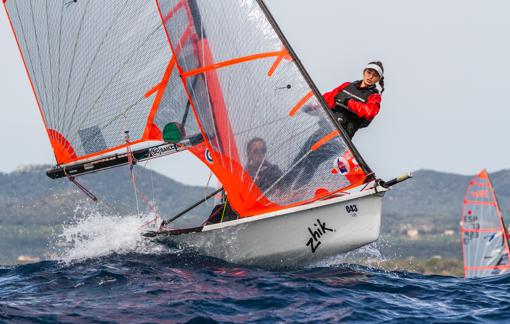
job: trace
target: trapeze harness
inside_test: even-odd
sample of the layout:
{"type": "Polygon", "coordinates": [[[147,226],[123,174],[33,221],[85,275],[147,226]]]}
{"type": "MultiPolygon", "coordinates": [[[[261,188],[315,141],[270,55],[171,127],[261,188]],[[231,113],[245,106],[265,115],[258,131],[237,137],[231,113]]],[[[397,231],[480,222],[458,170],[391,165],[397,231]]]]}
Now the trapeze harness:
{"type": "Polygon", "coordinates": [[[345,102],[347,98],[365,103],[366,103],[369,97],[374,94],[378,94],[379,92],[375,85],[374,85],[360,89],[361,81],[357,81],[349,84],[348,86],[335,96],[335,105],[332,110],[337,121],[347,133],[351,139],[358,130],[358,129],[368,127],[372,120],[368,120],[360,117],[349,109],[344,105],[338,103],[345,102]]]}

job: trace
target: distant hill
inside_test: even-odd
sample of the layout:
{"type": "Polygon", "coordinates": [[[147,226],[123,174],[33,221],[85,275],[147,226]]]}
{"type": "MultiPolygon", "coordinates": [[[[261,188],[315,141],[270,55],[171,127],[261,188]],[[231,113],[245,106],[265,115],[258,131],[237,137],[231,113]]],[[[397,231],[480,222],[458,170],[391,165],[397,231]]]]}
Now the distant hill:
{"type": "MultiPolygon", "coordinates": [[[[136,214],[137,210],[134,190],[127,167],[108,170],[98,174],[93,174],[77,179],[99,198],[100,204],[94,204],[67,179],[55,180],[49,179],[45,173],[47,166],[32,166],[8,174],[0,173],[0,224],[35,224],[54,225],[62,223],[75,215],[76,205],[89,205],[109,213],[122,215],[129,214],[136,214]]],[[[188,186],[146,169],[137,166],[137,186],[148,198],[156,200],[159,213],[164,217],[171,216],[204,197],[206,193],[205,187],[188,186]]],[[[202,216],[209,208],[205,206],[192,211],[189,215],[202,216]]],[[[149,210],[146,206],[139,198],[139,207],[143,213],[149,210]]]]}
{"type": "MultiPolygon", "coordinates": [[[[396,233],[401,226],[409,222],[412,226],[429,225],[433,227],[430,231],[434,233],[443,233],[446,229],[459,230],[463,201],[467,186],[473,176],[465,176],[427,170],[420,170],[413,173],[414,178],[398,185],[386,194],[383,205],[383,231],[389,233],[396,233]]],[[[510,170],[503,170],[490,175],[499,202],[504,215],[510,216],[510,170]]]]}
{"type": "MultiPolygon", "coordinates": [[[[67,180],[51,180],[45,176],[46,166],[30,166],[8,174],[0,173],[0,264],[13,263],[19,254],[42,255],[48,242],[48,238],[58,232],[62,225],[81,215],[77,206],[95,209],[109,215],[136,215],[136,205],[128,168],[120,168],[79,178],[80,182],[97,195],[100,200],[99,204],[92,203],[67,180]]],[[[400,257],[416,256],[425,258],[435,254],[455,258],[461,258],[459,226],[462,203],[467,185],[472,176],[467,176],[424,170],[414,172],[414,178],[396,186],[387,193],[383,201],[382,240],[381,249],[385,254],[400,257]],[[409,230],[418,232],[419,238],[409,238],[409,230]],[[443,234],[449,230],[449,237],[443,234]]],[[[207,191],[204,187],[188,186],[146,169],[137,166],[138,186],[149,198],[156,200],[159,213],[166,219],[204,197],[207,191]]],[[[490,174],[504,215],[510,216],[510,169],[490,174]]],[[[211,206],[203,205],[192,212],[182,221],[182,225],[196,225],[210,213],[211,206]]],[[[146,212],[148,208],[140,201],[141,212],[146,212]]]]}
{"type": "MultiPolygon", "coordinates": [[[[43,256],[47,253],[50,240],[61,231],[62,225],[88,215],[92,212],[110,216],[123,215],[136,215],[138,211],[128,168],[120,168],[82,177],[78,180],[99,198],[99,203],[93,203],[67,179],[51,180],[45,174],[47,166],[30,166],[8,174],[0,173],[0,264],[13,264],[19,255],[43,256]]],[[[137,167],[137,187],[149,198],[157,202],[158,213],[164,218],[169,218],[205,196],[206,192],[205,187],[188,186],[141,167],[137,167]]],[[[199,224],[203,218],[209,215],[211,207],[204,205],[197,208],[181,219],[178,225],[191,226],[199,224]]],[[[148,213],[149,209],[139,198],[140,213],[148,213]]]]}

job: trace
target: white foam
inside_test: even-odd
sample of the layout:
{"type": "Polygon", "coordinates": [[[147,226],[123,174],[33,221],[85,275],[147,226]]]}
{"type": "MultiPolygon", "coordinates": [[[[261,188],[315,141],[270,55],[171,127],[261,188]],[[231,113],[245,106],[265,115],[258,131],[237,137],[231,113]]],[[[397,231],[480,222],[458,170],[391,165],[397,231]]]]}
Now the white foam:
{"type": "Polygon", "coordinates": [[[309,266],[311,267],[332,267],[344,264],[364,264],[383,261],[384,258],[378,247],[379,242],[375,242],[370,244],[349,252],[342,254],[320,261],[314,263],[309,266]]]}
{"type": "Polygon", "coordinates": [[[90,212],[87,216],[78,218],[71,224],[64,226],[63,231],[57,238],[56,258],[67,263],[74,261],[80,261],[91,258],[95,258],[109,255],[114,253],[121,254],[131,253],[154,254],[169,252],[169,249],[142,236],[149,228],[144,225],[154,219],[153,215],[136,216],[138,215],[125,216],[102,215],[97,212],[90,212]]]}

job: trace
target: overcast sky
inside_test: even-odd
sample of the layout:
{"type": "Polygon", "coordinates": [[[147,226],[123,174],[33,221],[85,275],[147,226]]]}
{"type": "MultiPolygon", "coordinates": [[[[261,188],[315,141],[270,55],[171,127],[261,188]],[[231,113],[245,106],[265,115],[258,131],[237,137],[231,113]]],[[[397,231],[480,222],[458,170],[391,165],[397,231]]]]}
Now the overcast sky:
{"type": "MultiPolygon", "coordinates": [[[[510,19],[510,1],[464,0],[430,0],[426,1],[384,0],[344,1],[339,0],[266,0],[276,19],[321,91],[328,91],[344,82],[359,79],[363,68],[369,60],[383,60],[386,71],[386,86],[381,111],[369,128],[359,131],[353,141],[377,175],[384,178],[394,177],[403,172],[423,168],[466,174],[473,174],[486,166],[490,172],[510,168],[509,138],[510,104],[506,99],[510,70],[510,19]]],[[[0,171],[9,172],[21,164],[54,164],[54,160],[32,92],[5,13],[0,13],[0,134],[1,148],[0,171]]],[[[153,165],[154,168],[182,182],[203,185],[207,179],[208,171],[190,156],[185,154],[162,159],[153,165]],[[195,171],[183,173],[183,169],[195,171]]]]}

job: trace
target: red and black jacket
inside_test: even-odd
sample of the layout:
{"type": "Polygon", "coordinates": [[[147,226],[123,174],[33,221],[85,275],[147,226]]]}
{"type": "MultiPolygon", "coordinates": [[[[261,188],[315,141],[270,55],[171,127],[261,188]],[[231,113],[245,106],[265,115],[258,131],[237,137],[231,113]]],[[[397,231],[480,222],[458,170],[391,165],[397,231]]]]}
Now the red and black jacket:
{"type": "Polygon", "coordinates": [[[330,92],[324,94],[323,97],[327,104],[333,111],[337,120],[347,132],[351,138],[359,128],[367,127],[379,112],[380,108],[380,104],[382,99],[375,85],[367,87],[361,88],[361,81],[356,81],[351,83],[347,82],[336,88],[330,92]],[[345,107],[337,104],[338,102],[348,103],[345,107]]]}

